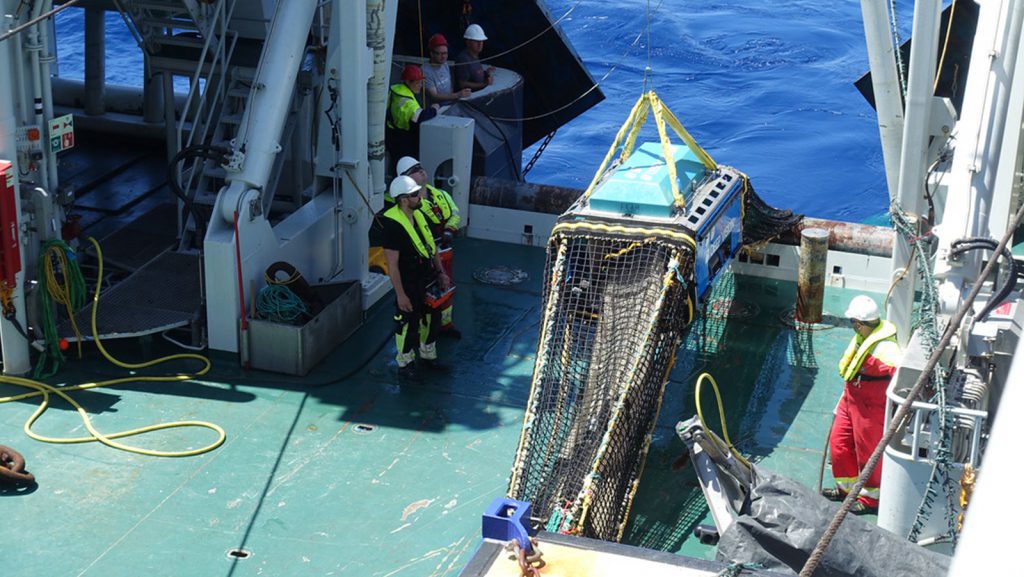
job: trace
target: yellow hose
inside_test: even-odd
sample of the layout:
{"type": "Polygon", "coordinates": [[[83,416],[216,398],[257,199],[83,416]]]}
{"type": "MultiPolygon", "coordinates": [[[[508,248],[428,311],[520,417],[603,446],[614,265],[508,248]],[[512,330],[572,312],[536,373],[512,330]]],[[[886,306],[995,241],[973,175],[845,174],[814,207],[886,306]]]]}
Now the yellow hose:
{"type": "Polygon", "coordinates": [[[97,241],[90,237],[90,241],[96,250],[99,264],[96,289],[93,298],[91,320],[92,336],[99,351],[109,362],[126,369],[140,369],[176,359],[194,359],[203,362],[203,368],[196,373],[167,376],[134,376],[57,388],[47,384],[22,377],[0,376],[0,382],[33,389],[34,392],[0,398],[0,404],[38,396],[44,397],[41,404],[25,423],[23,429],[28,436],[38,441],[60,444],[82,443],[96,441],[120,450],[144,455],[162,457],[188,457],[208,452],[220,446],[226,439],[226,432],[216,424],[202,421],[179,421],[152,425],[106,435],[96,429],[84,408],[69,396],[68,392],[116,385],[128,382],[171,382],[186,381],[208,372],[211,367],[209,360],[201,355],[190,353],[176,354],[141,363],[125,363],[115,358],[105,349],[98,335],[96,320],[103,270],[103,260],[102,251],[97,241]],[[200,427],[214,430],[219,436],[214,442],[202,448],[185,451],[156,451],[123,444],[112,440],[175,427],[200,427]],[[42,436],[33,432],[31,427],[48,408],[50,394],[58,395],[76,409],[91,436],[85,437],[58,438],[42,436]]]}
{"type": "Polygon", "coordinates": [[[46,251],[48,256],[44,260],[44,273],[46,280],[47,291],[54,302],[65,306],[71,327],[76,337],[77,357],[82,359],[82,336],[75,317],[75,312],[73,308],[73,300],[68,271],[70,267],[65,250],[57,246],[49,246],[46,251]],[[56,268],[64,272],[63,281],[58,280],[53,262],[55,258],[58,264],[56,268]]]}
{"type": "Polygon", "coordinates": [[[702,373],[698,378],[695,388],[695,399],[697,414],[702,426],[707,430],[707,426],[702,413],[700,392],[702,385],[705,379],[711,382],[715,395],[722,429],[723,437],[730,451],[740,462],[749,467],[750,463],[738,452],[730,440],[724,416],[724,409],[717,383],[713,377],[707,373],[702,373]]]}

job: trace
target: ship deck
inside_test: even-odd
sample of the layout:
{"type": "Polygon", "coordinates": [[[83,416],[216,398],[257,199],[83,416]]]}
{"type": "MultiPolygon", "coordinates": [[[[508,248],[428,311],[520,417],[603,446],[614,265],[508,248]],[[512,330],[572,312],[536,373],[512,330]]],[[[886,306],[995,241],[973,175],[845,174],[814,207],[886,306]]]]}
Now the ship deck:
{"type": "MultiPolygon", "coordinates": [[[[34,442],[21,429],[40,401],[36,398],[0,405],[0,442],[21,451],[38,484],[28,489],[0,489],[6,519],[0,538],[13,546],[5,556],[9,574],[22,577],[176,575],[338,575],[389,577],[458,575],[480,545],[480,519],[485,506],[506,489],[528,395],[537,342],[544,254],[540,249],[463,238],[457,240],[455,316],[464,338],[440,341],[440,355],[454,367],[450,373],[428,375],[421,384],[398,384],[390,336],[392,305],[385,301],[368,310],[364,325],[305,378],[242,369],[233,355],[211,354],[213,369],[201,378],[179,383],[137,383],[74,393],[100,431],[113,432],[165,421],[192,419],[215,422],[227,432],[227,442],[211,452],[188,458],[155,458],[115,450],[97,443],[63,445],[34,442]],[[478,282],[473,272],[495,265],[524,270],[529,278],[519,285],[501,286],[478,282]]],[[[834,368],[851,332],[843,327],[797,332],[790,321],[796,284],[723,274],[700,320],[692,326],[671,377],[623,543],[712,560],[715,552],[692,536],[694,526],[711,521],[682,444],[673,432],[676,421],[694,415],[694,381],[703,370],[711,373],[721,385],[730,437],[744,453],[765,467],[815,485],[832,410],[843,386],[834,368]]],[[[87,231],[101,238],[168,199],[160,184],[147,181],[116,218],[101,205],[82,219],[87,231]]],[[[63,385],[127,376],[129,372],[111,365],[88,344],[83,360],[72,358],[49,383],[63,385]]],[[[176,450],[199,447],[213,441],[213,434],[204,429],[175,429],[128,440],[149,449],[176,450]]],[[[50,436],[79,436],[85,431],[78,413],[55,398],[33,430],[50,436]]],[[[116,357],[132,362],[180,351],[159,338],[143,337],[108,342],[116,357]]],[[[825,298],[826,314],[839,315],[852,292],[829,288],[825,298]]],[[[196,363],[184,361],[150,370],[151,374],[193,370],[196,363]]],[[[713,429],[719,428],[711,394],[707,394],[704,411],[713,429]]],[[[0,384],[0,397],[25,392],[17,387],[0,384]]],[[[107,173],[131,178],[135,169],[112,170],[106,161],[107,173]]],[[[132,166],[143,170],[148,161],[136,160],[132,166]]]]}

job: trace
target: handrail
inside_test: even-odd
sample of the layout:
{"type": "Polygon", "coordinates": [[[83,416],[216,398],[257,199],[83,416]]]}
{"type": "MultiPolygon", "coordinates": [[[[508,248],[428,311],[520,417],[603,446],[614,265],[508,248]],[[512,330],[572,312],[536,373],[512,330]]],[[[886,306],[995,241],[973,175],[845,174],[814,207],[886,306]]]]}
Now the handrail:
{"type": "MultiPolygon", "coordinates": [[[[925,426],[933,420],[931,415],[939,413],[939,404],[916,400],[911,403],[912,419],[906,427],[909,438],[909,451],[899,451],[904,455],[909,457],[911,461],[933,461],[932,450],[928,449],[927,453],[922,457],[920,449],[939,442],[934,438],[936,424],[932,423],[933,431],[925,431],[925,426]]],[[[967,461],[973,466],[979,466],[981,457],[981,431],[989,416],[988,411],[961,407],[950,406],[945,409],[955,416],[961,417],[972,422],[970,443],[967,457],[967,461]]],[[[885,427],[889,426],[894,409],[905,401],[906,397],[890,389],[887,393],[887,408],[884,421],[885,427]]]]}
{"type": "MultiPolygon", "coordinates": [[[[179,150],[183,147],[183,135],[184,129],[190,118],[200,117],[204,106],[208,105],[211,111],[216,110],[222,98],[224,85],[222,73],[212,93],[215,97],[212,101],[208,98],[201,100],[194,115],[189,114],[194,102],[198,96],[200,80],[214,38],[218,39],[216,53],[206,77],[211,78],[217,77],[218,68],[226,69],[230,60],[226,55],[226,48],[223,39],[229,35],[228,26],[236,4],[235,0],[215,4],[213,18],[209,20],[203,32],[205,40],[197,61],[196,69],[189,81],[189,92],[184,105],[182,117],[177,126],[176,140],[179,150]],[[225,6],[230,3],[230,8],[225,6]]],[[[193,120],[193,128],[184,146],[190,145],[196,141],[196,124],[193,120]]],[[[209,122],[204,122],[202,137],[204,139],[209,128],[209,122]]],[[[203,90],[204,94],[211,92],[211,88],[208,84],[203,90]]],[[[230,43],[232,55],[237,40],[230,43]]],[[[212,119],[212,112],[207,116],[212,119]]]]}
{"type": "MultiPolygon", "coordinates": [[[[229,2],[219,3],[213,8],[213,17],[205,20],[207,24],[203,32],[206,40],[200,53],[195,71],[190,79],[190,88],[177,129],[176,138],[179,150],[199,142],[205,142],[214,126],[214,118],[221,113],[225,97],[228,75],[228,69],[239,37],[227,29],[236,5],[235,0],[229,2]],[[207,57],[214,38],[217,38],[214,56],[205,75],[207,81],[202,90],[203,98],[197,100],[200,86],[199,80],[207,63],[207,57]],[[187,140],[183,143],[184,128],[190,120],[192,124],[187,140]],[[197,102],[193,113],[193,101],[197,102]]],[[[188,168],[182,165],[182,173],[187,173],[187,181],[183,183],[183,189],[188,190],[202,183],[206,159],[194,159],[188,168]]]]}

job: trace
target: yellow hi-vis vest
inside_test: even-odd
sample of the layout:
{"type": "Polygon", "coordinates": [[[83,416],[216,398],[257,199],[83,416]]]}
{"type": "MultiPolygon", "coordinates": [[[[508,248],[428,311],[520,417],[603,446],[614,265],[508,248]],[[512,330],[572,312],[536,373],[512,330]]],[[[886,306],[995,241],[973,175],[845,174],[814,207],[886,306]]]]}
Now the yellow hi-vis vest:
{"type": "Polygon", "coordinates": [[[399,83],[391,86],[389,91],[387,127],[390,128],[404,130],[409,130],[414,116],[417,110],[421,108],[412,91],[403,83],[399,83]]]}
{"type": "Polygon", "coordinates": [[[418,235],[412,224],[402,211],[400,206],[396,205],[386,211],[383,216],[397,222],[401,225],[408,235],[420,256],[425,259],[430,260],[436,252],[436,246],[425,218],[419,210],[413,211],[413,216],[416,222],[416,226],[420,230],[418,235]]]}
{"type": "Polygon", "coordinates": [[[437,225],[442,225],[447,228],[454,229],[458,229],[461,220],[458,208],[454,201],[448,192],[437,188],[429,184],[424,185],[430,191],[430,197],[426,203],[425,201],[420,209],[424,214],[430,223],[437,225]],[[441,212],[440,219],[433,209],[435,205],[441,212]]]}
{"type": "Polygon", "coordinates": [[[896,338],[896,328],[891,322],[883,320],[863,341],[858,344],[859,336],[855,334],[839,363],[838,369],[843,380],[849,382],[856,378],[867,356],[871,354],[887,365],[895,367],[899,363],[901,353],[896,338]]]}

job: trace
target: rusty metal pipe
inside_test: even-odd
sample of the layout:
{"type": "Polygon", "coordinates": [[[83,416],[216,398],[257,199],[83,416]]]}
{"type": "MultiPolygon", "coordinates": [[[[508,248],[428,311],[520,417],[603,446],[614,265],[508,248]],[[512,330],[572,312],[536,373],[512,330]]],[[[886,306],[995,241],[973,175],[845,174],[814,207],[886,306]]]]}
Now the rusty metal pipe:
{"type": "Polygon", "coordinates": [[[822,320],[823,300],[825,284],[825,273],[829,242],[829,231],[821,228],[804,228],[801,233],[800,253],[798,275],[796,318],[800,321],[806,323],[817,323],[822,320]]]}
{"type": "MultiPolygon", "coordinates": [[[[579,189],[485,177],[475,177],[471,185],[470,202],[477,205],[559,215],[566,211],[585,191],[579,189]]],[[[829,248],[837,251],[889,258],[892,253],[894,235],[891,228],[885,227],[811,218],[805,218],[793,229],[773,242],[799,247],[801,230],[808,228],[818,228],[827,230],[829,234],[829,248]]]]}
{"type": "Polygon", "coordinates": [[[890,258],[892,254],[892,248],[894,240],[894,231],[888,227],[843,222],[811,218],[804,218],[793,230],[779,237],[775,242],[788,245],[798,246],[800,242],[800,235],[802,230],[810,228],[826,229],[829,234],[829,249],[842,252],[890,258]]]}
{"type": "Polygon", "coordinates": [[[485,177],[475,177],[471,186],[470,203],[486,206],[550,214],[562,214],[583,194],[584,190],[578,189],[485,177]]]}

